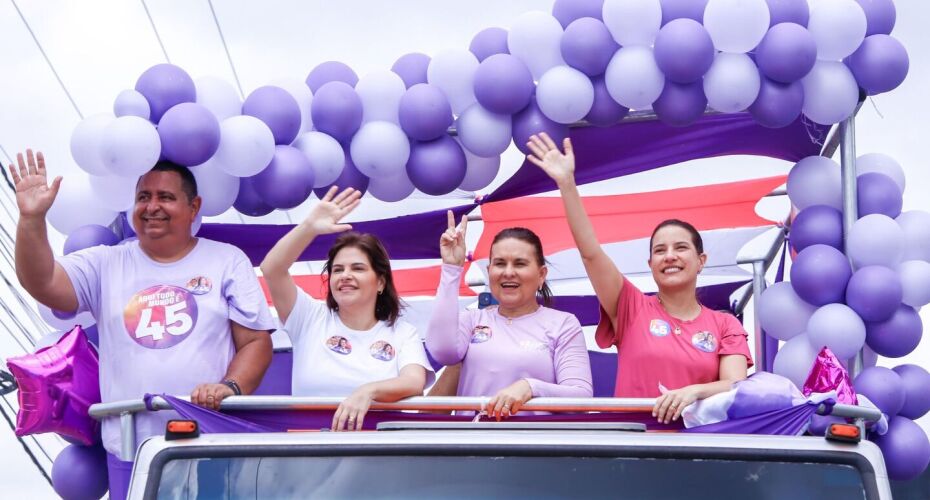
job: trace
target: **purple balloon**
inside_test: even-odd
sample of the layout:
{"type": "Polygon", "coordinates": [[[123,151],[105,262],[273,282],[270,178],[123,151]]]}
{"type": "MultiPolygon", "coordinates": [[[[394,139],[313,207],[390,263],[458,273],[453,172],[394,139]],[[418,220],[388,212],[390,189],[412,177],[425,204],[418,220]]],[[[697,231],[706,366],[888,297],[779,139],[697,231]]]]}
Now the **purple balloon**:
{"type": "Polygon", "coordinates": [[[714,60],[715,51],[713,43],[707,30],[699,23],[691,19],[675,19],[660,29],[655,41],[654,50],[656,63],[668,80],[677,83],[690,83],[699,80],[710,68],[714,60]]]}
{"type": "Polygon", "coordinates": [[[106,453],[102,446],[83,446],[72,444],[61,451],[54,461],[52,468],[52,484],[55,492],[65,499],[99,499],[108,491],[108,473],[106,453]]]}
{"type": "Polygon", "coordinates": [[[255,190],[254,183],[254,177],[240,177],[239,191],[233,206],[236,210],[245,215],[253,217],[258,217],[266,215],[272,212],[274,208],[266,203],[260,194],[255,190]]]}
{"type": "Polygon", "coordinates": [[[708,0],[660,0],[662,13],[662,26],[676,19],[688,18],[702,23],[704,13],[708,0]]]}
{"type": "Polygon", "coordinates": [[[846,303],[851,308],[866,322],[880,322],[889,319],[901,303],[903,291],[900,279],[895,271],[883,266],[866,266],[855,271],[848,284],[846,292],[846,303]]]}
{"type": "Polygon", "coordinates": [[[461,147],[455,140],[448,136],[442,136],[438,139],[427,142],[414,142],[411,149],[410,156],[406,167],[409,178],[416,188],[425,193],[434,196],[438,196],[450,193],[456,189],[464,179],[466,172],[466,157],[461,147]]]}
{"type": "Polygon", "coordinates": [[[908,481],[914,479],[924,472],[930,462],[930,443],[926,434],[920,426],[905,417],[898,416],[890,419],[888,433],[870,438],[878,445],[882,452],[889,478],[898,481],[908,481]]]}
{"type": "Polygon", "coordinates": [[[497,54],[489,57],[479,64],[474,76],[474,93],[478,103],[493,113],[509,115],[515,113],[527,106],[532,96],[535,86],[531,72],[521,60],[514,56],[507,54],[497,54]]]}
{"type": "Polygon", "coordinates": [[[327,134],[341,141],[348,141],[359,128],[362,122],[363,110],[361,99],[352,87],[342,81],[334,81],[325,84],[316,91],[311,106],[311,114],[315,129],[327,134]]]}
{"type": "Polygon", "coordinates": [[[419,53],[409,53],[400,57],[393,65],[391,70],[400,76],[408,89],[417,84],[423,83],[427,83],[427,71],[431,58],[425,54],[419,53]]]}
{"type": "Polygon", "coordinates": [[[218,119],[205,107],[196,103],[181,103],[165,112],[157,128],[162,147],[161,152],[164,158],[179,165],[190,166],[200,165],[210,159],[218,149],[220,140],[220,129],[218,119]]]}
{"type": "MultiPolygon", "coordinates": [[[[77,311],[71,312],[66,312],[55,309],[50,309],[53,316],[61,320],[67,320],[75,318],[77,315],[77,311]]],[[[112,245],[107,245],[110,246],[112,245]]]]}
{"type": "Polygon", "coordinates": [[[255,191],[259,194],[267,205],[281,209],[291,209],[303,203],[312,191],[315,175],[309,160],[301,151],[291,146],[277,145],[275,149],[274,157],[267,167],[258,174],[253,177],[255,191]]]}
{"type": "Polygon", "coordinates": [[[497,27],[491,27],[481,31],[473,37],[469,47],[470,52],[475,55],[480,63],[489,57],[496,54],[509,54],[509,50],[507,40],[508,34],[507,30],[497,27]]]}
{"type": "Polygon", "coordinates": [[[901,191],[897,183],[890,177],[884,174],[876,172],[860,174],[857,179],[857,194],[858,214],[859,218],[872,214],[881,214],[895,219],[901,212],[903,204],[903,199],[901,191]]]}
{"type": "Polygon", "coordinates": [[[76,251],[100,245],[112,246],[119,243],[119,239],[115,233],[107,227],[94,224],[79,227],[70,233],[64,244],[63,251],[65,256],[76,251]]]}
{"type": "Polygon", "coordinates": [[[567,28],[572,22],[581,18],[588,17],[602,20],[602,13],[604,0],[556,0],[553,5],[552,10],[552,14],[559,22],[563,28],[567,28]]]}
{"type": "Polygon", "coordinates": [[[512,131],[515,144],[522,153],[526,154],[530,154],[530,150],[526,145],[532,135],[546,132],[559,147],[569,134],[567,125],[560,124],[551,120],[542,113],[537,104],[534,96],[528,106],[513,116],[513,122],[512,131]]]}
{"type": "Polygon", "coordinates": [[[612,126],[620,121],[629,113],[629,109],[616,102],[610,95],[603,76],[599,76],[592,79],[594,91],[594,101],[591,109],[584,119],[593,125],[600,127],[612,126]]]}
{"type": "Polygon", "coordinates": [[[268,126],[274,136],[275,144],[284,145],[290,144],[296,137],[300,130],[302,122],[301,110],[297,101],[290,93],[280,87],[270,86],[264,86],[255,90],[247,97],[242,106],[242,114],[252,116],[259,119],[268,126]]]}
{"type": "Polygon", "coordinates": [[[791,124],[800,116],[802,110],[804,95],[803,86],[799,81],[788,84],[779,83],[762,76],[760,90],[755,102],[750,106],[749,111],[757,123],[768,128],[781,128],[791,124]]]}
{"type": "Polygon", "coordinates": [[[845,419],[840,417],[816,415],[817,414],[811,416],[811,421],[808,429],[808,433],[814,436],[824,436],[827,430],[832,424],[837,423],[843,424],[847,421],[845,419]]]}
{"type": "Polygon", "coordinates": [[[911,364],[903,364],[892,369],[901,377],[902,384],[905,394],[905,402],[902,408],[899,412],[899,415],[912,419],[918,419],[925,415],[930,409],[930,390],[926,390],[930,385],[930,374],[923,368],[919,366],[911,364]]]}
{"type": "Polygon", "coordinates": [[[756,49],[755,54],[755,60],[762,74],[775,81],[783,83],[791,83],[799,80],[809,73],[816,62],[817,52],[816,42],[808,30],[802,26],[792,23],[783,23],[771,27],[756,49]]]}
{"type": "Polygon", "coordinates": [[[890,34],[895,25],[896,19],[896,9],[893,0],[856,0],[865,12],[867,23],[866,37],[877,34],[890,34]]]}
{"type": "Polygon", "coordinates": [[[905,47],[896,39],[888,35],[878,34],[867,37],[855,52],[844,61],[851,70],[858,84],[870,95],[880,94],[897,88],[905,79],[909,70],[909,59],[905,47]]]}
{"type": "Polygon", "coordinates": [[[818,306],[844,301],[846,287],[852,273],[849,261],[843,253],[832,247],[820,244],[816,244],[808,247],[798,253],[790,272],[792,286],[799,297],[806,302],[818,306]]]}
{"type": "Polygon", "coordinates": [[[438,87],[425,83],[415,85],[409,88],[401,98],[399,105],[399,122],[401,127],[410,138],[420,141],[427,141],[435,139],[445,133],[454,121],[450,104],[446,96],[438,87]]]}
{"type": "Polygon", "coordinates": [[[707,106],[707,99],[704,93],[702,81],[683,84],[667,81],[661,95],[653,104],[653,108],[659,120],[668,125],[679,127],[687,126],[697,121],[703,114],[707,106]]]}
{"type": "Polygon", "coordinates": [[[89,326],[84,329],[86,336],[89,342],[93,344],[95,348],[99,346],[99,333],[98,329],[97,324],[94,324],[89,326]]]}
{"type": "Polygon", "coordinates": [[[604,73],[612,57],[619,47],[603,22],[593,18],[585,17],[572,22],[565,30],[561,40],[561,53],[564,60],[568,65],[577,69],[589,76],[598,76],[604,73]]]}
{"type": "Polygon", "coordinates": [[[900,376],[890,369],[883,367],[870,367],[864,369],[852,382],[857,393],[864,395],[884,413],[890,417],[896,415],[903,406],[905,397],[903,386],[900,376]]]}
{"type": "Polygon", "coordinates": [[[922,335],[922,321],[915,308],[901,303],[889,318],[883,321],[866,323],[866,342],[870,348],[880,355],[885,357],[896,358],[904,356],[912,352],[919,345],[922,335]]]}
{"type": "Polygon", "coordinates": [[[196,101],[196,91],[194,83],[190,76],[180,67],[169,64],[158,64],[145,71],[136,82],[135,89],[143,95],[149,103],[151,112],[150,119],[153,123],[158,123],[167,110],[180,103],[196,101]]]}
{"type": "Polygon", "coordinates": [[[782,23],[794,23],[803,26],[807,26],[810,14],[809,6],[807,0],[766,0],[770,11],[770,26],[774,26],[782,23]]]}
{"type": "Polygon", "coordinates": [[[812,245],[819,244],[827,245],[839,250],[843,249],[843,236],[842,215],[840,211],[825,205],[813,205],[800,211],[791,224],[790,233],[790,242],[793,249],[798,252],[812,245]]]}
{"type": "Polygon", "coordinates": [[[346,64],[338,61],[327,61],[316,66],[308,75],[306,79],[306,83],[313,93],[315,95],[320,88],[327,83],[337,81],[345,83],[353,88],[358,82],[358,77],[354,71],[346,64]]]}
{"type": "Polygon", "coordinates": [[[345,158],[345,165],[339,177],[330,185],[314,189],[314,193],[317,197],[322,199],[332,186],[338,186],[340,190],[351,187],[358,191],[363,195],[368,189],[370,181],[368,177],[361,173],[351,160],[351,155],[347,154],[345,158]]]}

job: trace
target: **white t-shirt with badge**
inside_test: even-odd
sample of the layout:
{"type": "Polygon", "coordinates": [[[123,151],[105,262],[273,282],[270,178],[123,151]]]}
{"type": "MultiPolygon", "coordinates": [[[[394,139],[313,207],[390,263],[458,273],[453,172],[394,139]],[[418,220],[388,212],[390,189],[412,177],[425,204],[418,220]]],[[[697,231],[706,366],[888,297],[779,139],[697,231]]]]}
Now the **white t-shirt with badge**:
{"type": "Polygon", "coordinates": [[[298,288],[294,306],[284,325],[293,346],[292,396],[347,396],[363,384],[397,377],[403,367],[412,364],[422,366],[427,370],[427,386],[434,380],[433,369],[428,361],[422,342],[414,326],[398,318],[393,327],[380,320],[372,329],[365,331],[353,330],[344,325],[336,312],[329,309],[325,302],[316,300],[298,288]]]}

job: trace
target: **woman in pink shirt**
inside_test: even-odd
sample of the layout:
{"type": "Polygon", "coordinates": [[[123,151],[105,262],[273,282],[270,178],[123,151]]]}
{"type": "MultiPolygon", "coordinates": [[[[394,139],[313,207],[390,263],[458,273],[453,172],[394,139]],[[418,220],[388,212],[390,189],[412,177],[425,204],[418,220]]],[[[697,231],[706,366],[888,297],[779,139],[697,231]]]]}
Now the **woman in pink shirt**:
{"type": "Polygon", "coordinates": [[[657,225],[650,240],[649,266],[659,288],[656,296],[646,296],[624,277],[600,245],[592,225],[584,209],[574,178],[574,157],[570,139],[564,139],[564,155],[547,134],[533,135],[528,145],[532,152],[528,159],[547,173],[558,185],[572,234],[601,307],[601,318],[594,337],[600,347],[618,346],[618,365],[615,397],[657,398],[653,413],[662,423],[677,420],[683,409],[697,400],[730,390],[733,383],[746,378],[748,368],[752,363],[747,344],[747,335],[741,324],[731,315],[711,310],[701,305],[696,296],[697,277],[706,261],[701,237],[692,225],[679,220],[667,220],[657,225]]]}
{"type": "Polygon", "coordinates": [[[442,273],[426,337],[427,348],[436,360],[445,365],[462,364],[456,393],[461,396],[493,396],[487,406],[488,415],[499,419],[514,414],[532,397],[589,397],[593,394],[589,358],[580,324],[573,315],[539,305],[537,295],[548,305],[550,293],[545,280],[547,271],[540,241],[535,234],[524,228],[508,228],[496,235],[491,245],[488,272],[491,292],[500,304],[479,310],[459,310],[457,298],[466,254],[465,242],[466,218],[457,228],[450,210],[448,228],[441,237],[442,273]]]}

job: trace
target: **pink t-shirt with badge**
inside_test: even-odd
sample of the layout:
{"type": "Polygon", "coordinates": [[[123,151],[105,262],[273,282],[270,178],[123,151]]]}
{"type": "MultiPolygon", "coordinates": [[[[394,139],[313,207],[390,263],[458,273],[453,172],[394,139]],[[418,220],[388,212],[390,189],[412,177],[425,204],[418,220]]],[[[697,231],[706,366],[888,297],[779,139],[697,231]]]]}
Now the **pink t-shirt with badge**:
{"type": "Polygon", "coordinates": [[[614,397],[636,397],[651,398],[660,396],[659,383],[671,390],[689,385],[713,382],[719,380],[720,357],[726,355],[744,355],[751,367],[753,363],[748,347],[746,331],[734,316],[703,307],[697,318],[690,321],[681,321],[669,315],[659,302],[657,296],[647,296],[625,278],[617,306],[617,331],[613,329],[603,308],[595,336],[598,345],[603,348],[613,345],[618,346],[618,366],[614,397]]]}

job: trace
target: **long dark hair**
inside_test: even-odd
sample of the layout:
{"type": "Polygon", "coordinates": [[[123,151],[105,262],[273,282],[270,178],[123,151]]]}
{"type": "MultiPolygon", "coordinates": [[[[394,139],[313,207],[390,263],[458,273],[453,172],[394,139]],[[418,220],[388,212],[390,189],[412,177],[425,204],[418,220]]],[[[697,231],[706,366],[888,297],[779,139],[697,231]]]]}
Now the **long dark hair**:
{"type": "Polygon", "coordinates": [[[373,270],[379,278],[384,280],[384,289],[377,297],[375,307],[375,317],[393,327],[401,311],[401,302],[394,283],[388,253],[379,239],[371,234],[351,231],[344,233],[338,237],[328,253],[328,257],[323,269],[322,275],[326,284],[327,294],[326,303],[330,310],[338,312],[338,305],[333,297],[331,288],[328,283],[334,260],[339,251],[349,247],[356,248],[365,253],[373,270]]]}
{"type": "Polygon", "coordinates": [[[701,235],[692,224],[678,219],[668,219],[659,223],[655,228],[650,238],[649,247],[650,257],[652,253],[653,239],[659,230],[665,227],[672,226],[679,227],[687,231],[690,235],[693,244],[699,256],[704,253],[703,242],[701,235]]]}
{"type": "MultiPolygon", "coordinates": [[[[496,234],[491,244],[491,248],[500,241],[506,239],[515,239],[526,243],[530,245],[534,248],[534,254],[538,265],[541,267],[547,264],[540,239],[533,231],[523,227],[510,227],[502,230],[496,234]]],[[[550,306],[552,302],[552,293],[546,280],[536,294],[541,297],[544,306],[550,306]]]]}

